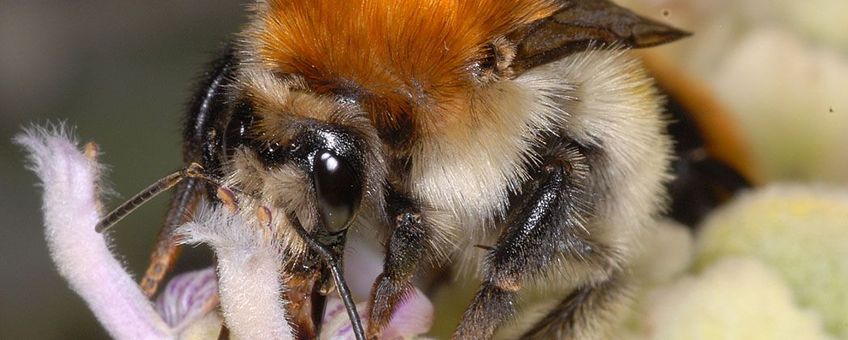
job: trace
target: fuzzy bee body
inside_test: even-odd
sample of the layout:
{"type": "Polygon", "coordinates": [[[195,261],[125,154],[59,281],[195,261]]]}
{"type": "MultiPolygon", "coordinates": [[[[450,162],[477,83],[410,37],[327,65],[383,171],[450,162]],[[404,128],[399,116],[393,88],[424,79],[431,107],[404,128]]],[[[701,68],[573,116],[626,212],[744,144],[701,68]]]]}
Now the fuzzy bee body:
{"type": "MultiPolygon", "coordinates": [[[[184,125],[185,161],[199,163],[213,177],[251,198],[240,207],[245,215],[265,208],[273,218],[259,217],[288,254],[287,273],[289,311],[301,337],[315,337],[322,303],[315,291],[327,292],[326,267],[295,231],[301,225],[310,238],[338,252],[350,225],[380,231],[385,237],[386,261],[371,293],[368,336],[378,336],[421,268],[456,263],[480,274],[482,283],[453,337],[458,339],[487,338],[516,315],[516,300],[525,286],[555,286],[569,292],[539,323],[526,329],[525,337],[585,338],[593,335],[605,312],[618,307],[627,285],[626,270],[636,234],[651,224],[668,203],[665,186],[671,178],[672,141],[666,132],[664,102],[649,75],[627,48],[646,47],[675,40],[685,33],[637,16],[606,1],[351,1],[268,0],[256,4],[251,22],[211,67],[194,98],[184,125]]],[[[193,178],[180,184],[142,285],[151,296],[177,255],[173,229],[200,200],[217,201],[215,187],[193,178]]]]}

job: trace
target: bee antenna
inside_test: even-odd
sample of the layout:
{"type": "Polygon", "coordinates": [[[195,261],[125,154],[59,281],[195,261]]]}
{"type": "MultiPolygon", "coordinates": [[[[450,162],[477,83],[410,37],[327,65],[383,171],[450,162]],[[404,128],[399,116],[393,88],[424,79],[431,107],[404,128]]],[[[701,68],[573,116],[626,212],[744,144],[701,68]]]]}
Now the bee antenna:
{"type": "Polygon", "coordinates": [[[365,333],[350,291],[342,274],[342,268],[339,260],[327,246],[317,241],[307,234],[299,220],[296,216],[290,214],[290,219],[299,236],[315,251],[321,256],[325,263],[329,268],[337,287],[337,291],[344,305],[350,321],[356,340],[366,340],[365,333]]]}
{"type": "Polygon", "coordinates": [[[172,188],[185,179],[190,178],[195,178],[216,184],[220,182],[206,175],[202,166],[197,163],[192,163],[185,168],[164,177],[158,180],[113,210],[97,223],[94,231],[102,233],[111,228],[118,222],[144,204],[153,198],[165,191],[172,188]]]}

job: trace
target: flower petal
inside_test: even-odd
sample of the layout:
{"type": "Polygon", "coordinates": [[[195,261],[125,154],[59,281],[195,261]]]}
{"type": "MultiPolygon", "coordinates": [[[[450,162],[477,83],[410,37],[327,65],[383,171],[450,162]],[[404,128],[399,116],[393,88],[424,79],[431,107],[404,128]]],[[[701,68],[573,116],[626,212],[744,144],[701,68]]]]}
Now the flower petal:
{"type": "MultiPolygon", "coordinates": [[[[400,303],[389,324],[382,334],[382,339],[413,339],[428,332],[432,326],[433,318],[433,306],[429,300],[417,287],[410,296],[400,303]]],[[[321,335],[321,339],[355,339],[350,321],[341,300],[334,296],[328,299],[321,335]]],[[[363,302],[356,305],[363,325],[367,327],[367,303],[363,302]]]]}
{"type": "Polygon", "coordinates": [[[116,339],[165,339],[174,337],[168,326],[155,311],[136,283],[112,254],[103,235],[95,232],[95,226],[99,220],[97,193],[97,182],[101,167],[93,160],[86,158],[62,127],[48,128],[31,128],[15,138],[15,142],[25,148],[29,153],[30,168],[38,175],[44,189],[43,205],[46,238],[51,257],[61,274],[76,293],[80,295],[107,331],[116,339]]]}
{"type": "Polygon", "coordinates": [[[280,276],[283,260],[272,245],[264,241],[263,229],[248,223],[238,214],[230,214],[227,209],[219,206],[213,207],[204,202],[198,210],[195,220],[180,227],[177,231],[183,235],[185,243],[205,243],[212,247],[217,257],[219,294],[222,312],[232,336],[241,339],[287,339],[292,337],[292,330],[285,313],[285,301],[281,299],[283,287],[280,276]]]}
{"type": "Polygon", "coordinates": [[[398,306],[389,324],[383,334],[383,339],[408,339],[424,334],[429,331],[432,325],[434,308],[432,304],[429,300],[421,291],[416,288],[412,294],[402,302],[398,306]]]}
{"type": "Polygon", "coordinates": [[[168,325],[172,327],[178,333],[191,323],[199,319],[216,308],[219,303],[217,281],[217,275],[212,267],[185,273],[176,276],[170,280],[156,301],[156,309],[168,325]]]}

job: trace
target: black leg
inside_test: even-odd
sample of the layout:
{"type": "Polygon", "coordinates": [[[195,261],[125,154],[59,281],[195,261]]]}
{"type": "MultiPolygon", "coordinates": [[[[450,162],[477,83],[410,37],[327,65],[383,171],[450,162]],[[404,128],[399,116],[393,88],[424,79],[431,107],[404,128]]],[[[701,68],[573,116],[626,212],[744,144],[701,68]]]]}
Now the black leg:
{"type": "Polygon", "coordinates": [[[589,178],[589,166],[582,150],[575,146],[561,146],[544,166],[534,182],[528,184],[521,202],[516,203],[505,222],[505,227],[497,243],[488,253],[485,262],[484,280],[471,304],[466,310],[462,320],[453,337],[457,339],[482,339],[491,338],[498,326],[514,317],[517,294],[528,281],[544,278],[553,282],[568,282],[576,287],[586,282],[597,282],[605,280],[616,271],[617,256],[614,249],[595,240],[587,231],[597,197],[591,193],[589,178]]]}
{"type": "Polygon", "coordinates": [[[397,193],[391,193],[388,200],[390,216],[394,216],[394,227],[386,248],[386,256],[384,264],[384,271],[377,278],[372,289],[369,309],[370,311],[368,333],[368,338],[378,338],[383,328],[387,325],[396,306],[409,293],[412,286],[411,281],[421,263],[431,259],[425,258],[428,254],[432,254],[433,243],[432,230],[421,210],[412,200],[397,193]]]}

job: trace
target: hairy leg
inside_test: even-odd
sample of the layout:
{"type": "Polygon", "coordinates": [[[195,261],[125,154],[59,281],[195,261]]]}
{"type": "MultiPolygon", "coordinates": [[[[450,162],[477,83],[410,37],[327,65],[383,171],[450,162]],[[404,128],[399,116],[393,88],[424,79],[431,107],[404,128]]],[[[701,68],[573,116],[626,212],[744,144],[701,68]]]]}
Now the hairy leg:
{"type": "Polygon", "coordinates": [[[388,199],[390,216],[394,216],[394,227],[386,248],[386,255],[383,272],[377,278],[372,289],[369,308],[369,322],[367,336],[373,338],[379,337],[383,328],[387,325],[396,306],[410,291],[412,287],[411,281],[419,266],[428,254],[432,254],[433,237],[431,227],[418,205],[410,199],[399,194],[392,193],[388,199]]]}
{"type": "Polygon", "coordinates": [[[484,279],[477,293],[464,314],[462,320],[452,338],[459,339],[490,339],[498,327],[515,316],[518,293],[529,280],[555,280],[577,286],[589,282],[604,281],[617,270],[617,253],[614,248],[601,242],[588,232],[589,225],[597,196],[592,194],[589,176],[589,164],[582,149],[572,145],[565,145],[556,150],[554,155],[542,168],[535,181],[526,188],[522,201],[512,208],[505,222],[505,227],[497,243],[488,253],[485,262],[484,279]]]}

